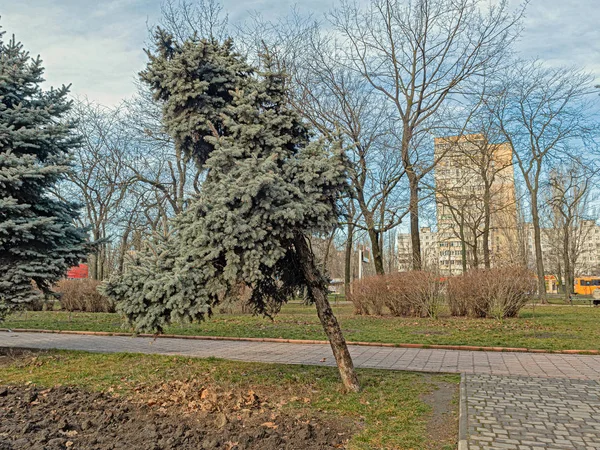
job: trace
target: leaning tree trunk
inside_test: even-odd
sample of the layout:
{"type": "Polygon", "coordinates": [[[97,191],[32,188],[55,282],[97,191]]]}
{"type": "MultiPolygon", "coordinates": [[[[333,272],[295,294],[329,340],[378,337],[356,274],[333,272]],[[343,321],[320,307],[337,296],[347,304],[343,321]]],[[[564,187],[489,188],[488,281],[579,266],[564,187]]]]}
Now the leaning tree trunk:
{"type": "Polygon", "coordinates": [[[356,392],[360,391],[360,386],[346,342],[338,322],[332,311],[331,307],[327,298],[327,288],[326,281],[316,266],[314,259],[314,255],[307,243],[305,236],[301,233],[296,233],[295,238],[295,246],[299,256],[302,271],[311,294],[314,300],[319,318],[330,343],[344,387],[349,391],[356,392]]]}

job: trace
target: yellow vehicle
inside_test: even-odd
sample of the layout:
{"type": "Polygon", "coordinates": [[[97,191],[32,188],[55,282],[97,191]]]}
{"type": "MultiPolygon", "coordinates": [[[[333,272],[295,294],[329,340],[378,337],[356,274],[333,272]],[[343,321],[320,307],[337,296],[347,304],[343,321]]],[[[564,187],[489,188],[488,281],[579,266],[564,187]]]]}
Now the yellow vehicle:
{"type": "Polygon", "coordinates": [[[595,277],[589,276],[591,277],[576,277],[575,282],[574,290],[575,294],[584,295],[592,295],[593,291],[600,288],[600,277],[595,277]]]}

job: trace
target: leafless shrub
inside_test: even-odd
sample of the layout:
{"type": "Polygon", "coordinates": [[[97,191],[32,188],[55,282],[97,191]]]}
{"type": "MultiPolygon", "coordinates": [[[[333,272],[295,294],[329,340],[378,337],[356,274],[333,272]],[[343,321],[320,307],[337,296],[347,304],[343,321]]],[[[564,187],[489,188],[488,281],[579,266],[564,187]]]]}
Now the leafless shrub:
{"type": "Polygon", "coordinates": [[[473,279],[465,276],[456,276],[454,277],[450,277],[447,281],[447,285],[446,296],[451,316],[466,316],[469,312],[469,300],[471,296],[472,290],[470,287],[470,283],[473,279]]]}
{"type": "Polygon", "coordinates": [[[60,281],[55,287],[55,291],[60,295],[59,301],[62,309],[69,311],[96,312],[115,312],[114,306],[109,299],[98,292],[97,288],[102,282],[90,279],[66,279],[60,281]]]}
{"type": "Polygon", "coordinates": [[[515,317],[521,309],[536,292],[536,278],[529,270],[518,267],[503,267],[483,270],[473,270],[461,276],[452,278],[448,282],[448,297],[451,313],[455,315],[467,315],[471,317],[490,318],[504,318],[515,317]]]}
{"type": "Polygon", "coordinates": [[[388,294],[387,281],[385,276],[375,275],[377,276],[368,277],[361,280],[357,280],[352,283],[352,295],[349,297],[355,308],[355,314],[367,315],[371,314],[382,315],[384,311],[385,302],[385,298],[388,294]]]}
{"type": "Polygon", "coordinates": [[[444,302],[442,284],[439,275],[431,272],[423,271],[410,271],[387,275],[388,279],[389,293],[386,304],[393,315],[403,316],[426,317],[437,317],[444,302]]]}
{"type": "Polygon", "coordinates": [[[380,276],[369,277],[353,283],[353,292],[351,298],[357,314],[383,314],[386,308],[393,316],[430,317],[437,317],[443,302],[442,284],[439,277],[434,273],[422,271],[396,273],[380,276]]]}

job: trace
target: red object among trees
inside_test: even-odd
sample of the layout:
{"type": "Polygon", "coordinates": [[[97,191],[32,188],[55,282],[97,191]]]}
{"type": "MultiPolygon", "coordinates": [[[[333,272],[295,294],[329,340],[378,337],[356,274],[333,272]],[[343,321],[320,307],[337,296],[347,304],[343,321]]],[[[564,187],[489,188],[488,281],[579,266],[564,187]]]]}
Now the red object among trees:
{"type": "Polygon", "coordinates": [[[67,278],[70,279],[84,279],[88,278],[88,265],[86,264],[80,264],[80,265],[70,268],[67,272],[67,278]]]}

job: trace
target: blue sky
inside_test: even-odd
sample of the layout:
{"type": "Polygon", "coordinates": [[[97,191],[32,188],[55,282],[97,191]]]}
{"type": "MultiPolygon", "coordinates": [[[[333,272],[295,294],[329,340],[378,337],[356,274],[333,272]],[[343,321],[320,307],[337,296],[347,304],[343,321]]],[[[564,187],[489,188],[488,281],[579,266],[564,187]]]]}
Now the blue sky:
{"type": "MultiPolygon", "coordinates": [[[[147,36],[148,25],[156,22],[160,13],[160,0],[0,0],[0,25],[9,34],[14,34],[33,55],[40,54],[45,63],[47,84],[56,85],[72,83],[72,93],[108,105],[116,105],[124,98],[133,95],[135,74],[146,64],[143,49],[147,36]]],[[[523,57],[538,57],[556,65],[577,65],[593,73],[600,80],[600,0],[531,0],[525,21],[525,30],[517,47],[523,57]]],[[[322,14],[335,3],[331,0],[307,0],[303,1],[275,0],[224,0],[223,4],[230,17],[230,22],[241,21],[249,11],[257,11],[269,18],[286,14],[294,4],[301,5],[301,10],[322,14]]],[[[511,0],[515,6],[521,1],[511,0]]]]}

